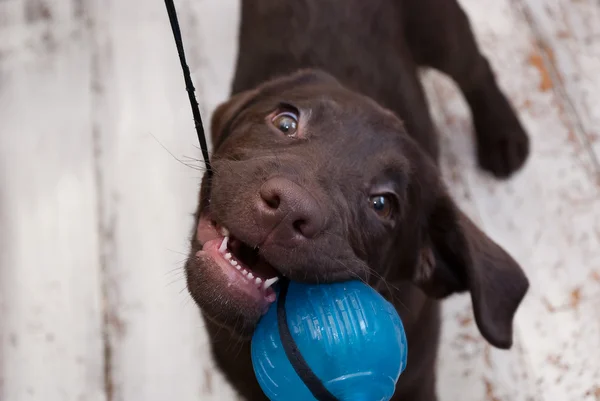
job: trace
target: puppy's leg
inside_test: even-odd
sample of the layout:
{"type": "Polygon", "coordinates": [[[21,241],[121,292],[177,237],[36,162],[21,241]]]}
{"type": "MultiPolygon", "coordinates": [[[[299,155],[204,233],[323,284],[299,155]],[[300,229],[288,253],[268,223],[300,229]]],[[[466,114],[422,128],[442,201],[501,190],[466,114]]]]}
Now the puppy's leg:
{"type": "Polygon", "coordinates": [[[529,139],[513,109],[508,100],[499,88],[488,60],[480,52],[467,17],[456,0],[409,0],[402,3],[407,39],[416,60],[420,65],[430,66],[452,77],[461,89],[471,109],[476,133],[477,154],[480,167],[490,172],[499,178],[506,178],[521,167],[526,160],[529,152],[529,139]]]}
{"type": "Polygon", "coordinates": [[[420,146],[426,152],[437,162],[439,154],[438,138],[433,121],[430,114],[424,89],[418,75],[418,66],[414,60],[409,47],[405,41],[400,40],[396,43],[394,51],[387,54],[387,67],[385,76],[389,82],[377,88],[375,93],[370,93],[365,90],[366,94],[370,95],[387,108],[393,111],[404,123],[408,133],[420,146]]]}

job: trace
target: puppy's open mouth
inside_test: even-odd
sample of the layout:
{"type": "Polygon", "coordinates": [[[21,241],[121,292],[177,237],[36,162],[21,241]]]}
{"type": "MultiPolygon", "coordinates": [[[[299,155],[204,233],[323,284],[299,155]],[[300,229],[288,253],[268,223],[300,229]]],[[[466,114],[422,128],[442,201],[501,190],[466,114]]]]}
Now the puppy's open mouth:
{"type": "Polygon", "coordinates": [[[231,295],[237,297],[242,293],[248,298],[248,302],[258,304],[265,313],[269,305],[275,301],[276,295],[273,286],[280,279],[277,271],[264,259],[259,255],[258,248],[254,248],[237,239],[227,228],[220,226],[207,216],[201,216],[197,231],[197,239],[202,245],[202,249],[195,255],[200,258],[208,257],[214,262],[211,268],[219,268],[227,279],[226,289],[232,291],[231,295]]]}

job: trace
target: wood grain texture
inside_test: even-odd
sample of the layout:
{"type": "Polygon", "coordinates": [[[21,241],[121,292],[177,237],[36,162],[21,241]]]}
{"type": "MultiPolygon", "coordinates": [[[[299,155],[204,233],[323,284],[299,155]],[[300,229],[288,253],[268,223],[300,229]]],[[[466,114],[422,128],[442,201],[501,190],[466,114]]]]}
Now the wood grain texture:
{"type": "MultiPolygon", "coordinates": [[[[209,347],[199,312],[186,291],[183,264],[186,257],[201,176],[200,163],[194,160],[200,153],[175,47],[163,2],[115,1],[95,3],[95,31],[98,47],[95,67],[98,85],[97,123],[103,211],[102,222],[105,238],[103,250],[105,254],[106,292],[109,301],[106,322],[108,331],[107,346],[110,367],[106,378],[110,400],[215,400],[232,399],[232,392],[213,369],[209,347]]],[[[192,10],[191,3],[178,2],[188,52],[195,77],[207,75],[201,59],[203,41],[193,40],[202,10],[192,10]]],[[[203,95],[203,80],[196,79],[198,93],[203,95]]],[[[210,116],[203,106],[204,116],[210,116]]]]}
{"type": "Polygon", "coordinates": [[[0,1],[0,337],[0,401],[49,400],[105,400],[103,377],[102,330],[95,174],[93,159],[93,138],[90,117],[92,110],[90,86],[90,51],[88,30],[69,2],[0,1]]]}
{"type": "MultiPolygon", "coordinates": [[[[237,397],[214,367],[199,313],[185,290],[182,267],[187,250],[202,165],[182,77],[163,2],[100,0],[0,0],[0,267],[0,400],[93,401],[233,400],[237,397]]],[[[474,324],[469,296],[456,296],[444,304],[445,321],[439,368],[439,401],[600,401],[600,294],[600,191],[598,157],[600,62],[599,2],[592,0],[462,0],[482,47],[532,137],[533,154],[523,171],[509,181],[499,182],[480,173],[474,162],[469,113],[454,84],[435,72],[424,73],[428,97],[442,138],[443,170],[452,192],[465,211],[524,265],[533,287],[517,315],[515,347],[510,351],[497,351],[485,343],[474,324]]],[[[189,62],[206,126],[215,107],[228,96],[237,48],[238,0],[177,0],[189,62]]]]}

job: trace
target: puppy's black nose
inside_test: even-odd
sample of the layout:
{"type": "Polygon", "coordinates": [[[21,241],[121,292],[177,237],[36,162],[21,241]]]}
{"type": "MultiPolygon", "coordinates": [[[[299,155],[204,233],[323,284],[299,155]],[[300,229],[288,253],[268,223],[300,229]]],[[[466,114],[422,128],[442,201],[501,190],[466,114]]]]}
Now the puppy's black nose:
{"type": "Polygon", "coordinates": [[[265,182],[260,189],[260,198],[258,208],[259,214],[258,223],[264,229],[271,231],[277,241],[283,241],[301,238],[303,239],[312,238],[322,230],[325,222],[324,213],[315,199],[306,189],[288,179],[276,177],[265,182]]]}

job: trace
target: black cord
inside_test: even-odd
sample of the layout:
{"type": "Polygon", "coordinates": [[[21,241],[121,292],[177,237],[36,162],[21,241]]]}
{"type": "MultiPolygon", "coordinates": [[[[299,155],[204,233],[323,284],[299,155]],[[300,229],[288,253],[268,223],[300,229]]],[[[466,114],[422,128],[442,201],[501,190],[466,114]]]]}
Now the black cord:
{"type": "Polygon", "coordinates": [[[191,77],[190,71],[186,61],[181,33],[176,11],[173,0],[165,0],[165,2],[178,53],[184,77],[186,87],[194,120],[196,130],[208,175],[212,175],[212,170],[210,165],[207,142],[203,126],[198,104],[194,94],[195,90],[191,77]]]}

